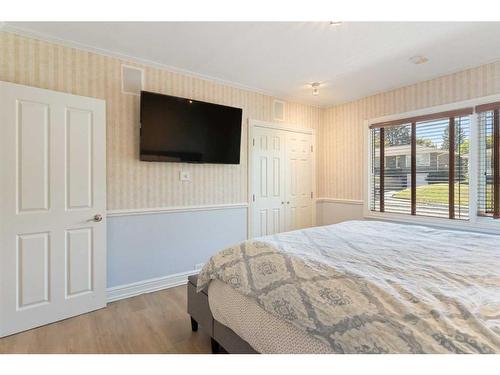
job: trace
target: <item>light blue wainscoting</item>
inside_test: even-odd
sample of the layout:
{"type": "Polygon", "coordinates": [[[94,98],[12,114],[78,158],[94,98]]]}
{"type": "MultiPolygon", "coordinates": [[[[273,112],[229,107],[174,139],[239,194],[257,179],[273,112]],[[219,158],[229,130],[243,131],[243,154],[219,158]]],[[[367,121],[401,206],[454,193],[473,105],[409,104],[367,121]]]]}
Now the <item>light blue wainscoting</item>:
{"type": "Polygon", "coordinates": [[[107,219],[107,283],[108,289],[158,278],[194,271],[196,266],[207,261],[212,254],[226,247],[245,240],[247,236],[247,208],[242,206],[186,210],[175,210],[162,212],[124,213],[117,214],[110,212],[107,219]]]}

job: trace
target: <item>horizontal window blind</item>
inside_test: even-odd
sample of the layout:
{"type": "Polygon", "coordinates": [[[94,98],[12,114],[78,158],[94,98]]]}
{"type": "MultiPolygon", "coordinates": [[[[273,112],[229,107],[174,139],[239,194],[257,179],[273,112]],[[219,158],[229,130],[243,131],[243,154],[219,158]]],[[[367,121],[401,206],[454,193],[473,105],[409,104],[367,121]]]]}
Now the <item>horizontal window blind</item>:
{"type": "Polygon", "coordinates": [[[500,218],[500,136],[499,109],[493,106],[491,109],[486,106],[480,106],[483,111],[478,113],[479,137],[479,161],[478,196],[478,214],[484,216],[490,216],[497,219],[500,218]]]}
{"type": "Polygon", "coordinates": [[[372,175],[371,210],[382,212],[468,220],[469,216],[469,162],[470,116],[472,109],[467,108],[462,110],[410,118],[410,122],[403,120],[392,121],[371,126],[372,152],[372,175]]]}
{"type": "Polygon", "coordinates": [[[370,210],[375,211],[384,212],[384,201],[380,189],[381,185],[380,181],[381,177],[380,170],[381,172],[381,158],[380,141],[381,133],[385,132],[381,128],[371,129],[371,144],[372,146],[370,151],[371,155],[371,184],[372,188],[371,195],[371,205],[370,210]]]}

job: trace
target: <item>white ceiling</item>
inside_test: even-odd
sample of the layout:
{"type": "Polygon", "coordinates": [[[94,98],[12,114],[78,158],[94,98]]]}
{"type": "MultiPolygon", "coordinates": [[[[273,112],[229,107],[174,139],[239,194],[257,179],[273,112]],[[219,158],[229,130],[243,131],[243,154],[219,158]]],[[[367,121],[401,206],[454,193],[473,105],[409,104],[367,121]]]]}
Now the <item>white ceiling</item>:
{"type": "Polygon", "coordinates": [[[100,50],[162,65],[172,69],[249,88],[280,97],[320,106],[332,105],[421,81],[500,59],[500,22],[450,22],[446,23],[348,22],[333,27],[329,22],[105,22],[6,22],[6,29],[16,30],[47,39],[64,41],[94,50],[100,50]],[[416,55],[425,55],[430,61],[419,66],[409,62],[409,58],[416,55]],[[321,81],[320,96],[313,97],[308,82],[321,81]]]}

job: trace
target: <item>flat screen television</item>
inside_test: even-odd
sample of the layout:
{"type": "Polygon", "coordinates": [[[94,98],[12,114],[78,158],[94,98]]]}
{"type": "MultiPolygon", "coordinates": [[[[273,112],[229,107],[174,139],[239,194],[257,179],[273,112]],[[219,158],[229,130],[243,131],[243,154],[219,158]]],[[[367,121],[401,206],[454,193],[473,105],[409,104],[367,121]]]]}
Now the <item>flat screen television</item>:
{"type": "Polygon", "coordinates": [[[140,159],[146,161],[228,164],[240,164],[240,154],[242,109],[183,98],[142,91],[141,96],[140,119],[141,123],[140,138],[140,159]]]}

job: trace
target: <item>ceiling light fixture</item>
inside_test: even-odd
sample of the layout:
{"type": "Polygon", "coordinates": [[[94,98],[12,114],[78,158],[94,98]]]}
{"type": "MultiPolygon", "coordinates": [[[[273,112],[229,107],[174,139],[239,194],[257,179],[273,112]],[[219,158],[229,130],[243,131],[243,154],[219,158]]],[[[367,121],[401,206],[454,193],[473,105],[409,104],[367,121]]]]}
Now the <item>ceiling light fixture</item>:
{"type": "Polygon", "coordinates": [[[414,64],[418,65],[423,64],[428,62],[430,60],[426,57],[421,55],[415,55],[417,56],[413,56],[408,60],[414,64]]]}
{"type": "Polygon", "coordinates": [[[342,24],[344,22],[338,21],[330,21],[330,26],[338,26],[342,24]]]}
{"type": "Polygon", "coordinates": [[[317,96],[319,95],[319,89],[320,83],[318,82],[314,82],[311,84],[312,90],[312,95],[317,96]]]}

